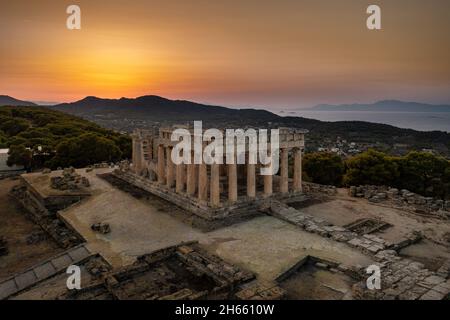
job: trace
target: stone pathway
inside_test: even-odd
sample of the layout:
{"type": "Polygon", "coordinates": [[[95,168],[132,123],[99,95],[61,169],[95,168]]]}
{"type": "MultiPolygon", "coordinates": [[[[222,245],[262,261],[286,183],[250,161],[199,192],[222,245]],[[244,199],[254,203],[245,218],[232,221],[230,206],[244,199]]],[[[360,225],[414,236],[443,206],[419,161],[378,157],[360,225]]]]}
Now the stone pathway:
{"type": "Polygon", "coordinates": [[[28,288],[50,277],[67,269],[68,266],[79,263],[93,254],[83,245],[79,245],[43,262],[1,282],[0,283],[0,300],[6,299],[11,296],[16,294],[23,290],[28,288]]]}

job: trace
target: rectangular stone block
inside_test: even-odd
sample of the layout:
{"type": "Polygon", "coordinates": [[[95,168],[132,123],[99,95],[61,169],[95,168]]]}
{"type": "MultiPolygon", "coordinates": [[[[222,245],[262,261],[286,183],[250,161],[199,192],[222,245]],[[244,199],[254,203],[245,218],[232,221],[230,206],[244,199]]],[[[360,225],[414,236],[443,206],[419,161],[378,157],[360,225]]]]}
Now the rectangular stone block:
{"type": "Polygon", "coordinates": [[[15,280],[19,290],[21,290],[30,286],[34,284],[37,280],[37,279],[33,271],[31,270],[32,271],[28,271],[15,277],[15,280]]]}
{"type": "Polygon", "coordinates": [[[443,284],[440,284],[432,288],[432,290],[436,291],[445,295],[449,294],[450,292],[449,288],[447,287],[443,284]]]}
{"type": "Polygon", "coordinates": [[[80,247],[68,252],[68,253],[73,260],[74,261],[80,261],[90,256],[90,252],[83,246],[80,247]]]}
{"type": "Polygon", "coordinates": [[[52,275],[56,272],[56,270],[50,262],[48,262],[34,268],[34,271],[39,280],[42,280],[47,278],[52,275]]]}
{"type": "Polygon", "coordinates": [[[424,282],[431,285],[436,285],[445,282],[446,279],[438,276],[432,275],[423,280],[423,282],[424,282]]]}
{"type": "Polygon", "coordinates": [[[13,279],[9,280],[0,284],[0,300],[4,299],[18,291],[18,289],[13,279]]]}
{"type": "Polygon", "coordinates": [[[424,294],[420,299],[421,300],[442,300],[445,296],[445,295],[439,292],[432,290],[430,290],[424,294]]]}
{"type": "Polygon", "coordinates": [[[53,265],[54,265],[57,270],[61,270],[66,268],[72,264],[73,262],[70,256],[66,254],[64,254],[52,260],[53,265]]]}

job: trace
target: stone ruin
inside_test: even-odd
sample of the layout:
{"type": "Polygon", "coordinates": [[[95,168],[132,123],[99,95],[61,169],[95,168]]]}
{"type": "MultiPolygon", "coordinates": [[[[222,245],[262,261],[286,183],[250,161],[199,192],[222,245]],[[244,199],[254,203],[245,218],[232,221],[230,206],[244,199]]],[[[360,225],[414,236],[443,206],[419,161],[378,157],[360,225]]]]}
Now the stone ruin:
{"type": "Polygon", "coordinates": [[[374,186],[366,185],[364,186],[351,186],[349,189],[349,195],[353,197],[365,198],[372,203],[377,203],[419,214],[431,215],[443,218],[450,218],[450,200],[443,200],[430,197],[426,197],[416,194],[405,189],[399,190],[395,188],[391,188],[386,186],[374,186]]]}
{"type": "Polygon", "coordinates": [[[131,164],[128,160],[124,160],[120,162],[119,162],[118,166],[120,171],[122,171],[126,172],[130,170],[131,168],[131,164]]]}
{"type": "Polygon", "coordinates": [[[334,186],[328,185],[324,185],[308,182],[304,182],[302,183],[303,187],[303,192],[308,193],[313,193],[323,195],[333,196],[337,194],[337,188],[334,186]]]}
{"type": "Polygon", "coordinates": [[[90,185],[88,178],[82,176],[76,173],[75,169],[71,167],[72,168],[67,168],[63,170],[62,176],[51,177],[51,187],[54,189],[64,191],[68,190],[70,191],[74,191],[89,187],[90,185]]]}
{"type": "MultiPolygon", "coordinates": [[[[303,195],[302,188],[302,160],[305,143],[304,136],[308,131],[295,128],[279,128],[279,155],[280,174],[260,175],[260,171],[264,166],[259,163],[255,164],[248,161],[239,162],[236,158],[228,164],[225,160],[226,154],[221,155],[225,158],[209,165],[201,159],[200,163],[182,163],[176,164],[172,159],[172,152],[178,143],[171,139],[172,133],[179,128],[185,128],[193,140],[198,138],[199,133],[192,127],[184,126],[161,127],[157,133],[145,130],[135,130],[132,136],[132,165],[121,163],[118,168],[112,173],[115,177],[168,201],[187,211],[207,220],[232,219],[245,217],[250,210],[258,209],[262,205],[272,199],[291,199],[303,195]]],[[[245,151],[240,155],[247,160],[251,158],[250,150],[254,143],[245,139],[240,142],[238,138],[236,147],[245,151]]]]}
{"type": "Polygon", "coordinates": [[[39,194],[25,179],[21,178],[21,184],[12,188],[9,194],[12,197],[25,209],[28,217],[42,229],[34,231],[27,239],[27,244],[34,244],[40,242],[45,235],[47,235],[54,239],[62,248],[68,248],[78,244],[82,241],[81,237],[64,223],[57,214],[57,211],[81,200],[81,196],[72,196],[56,197],[61,202],[55,203],[47,199],[42,199],[39,194]]]}
{"type": "Polygon", "coordinates": [[[2,236],[0,236],[0,256],[3,256],[8,254],[9,252],[7,245],[7,243],[6,239],[2,236]]]}
{"type": "MultiPolygon", "coordinates": [[[[216,256],[207,253],[195,242],[190,242],[162,249],[139,257],[133,265],[124,267],[106,274],[99,271],[102,276],[99,280],[86,286],[80,290],[68,291],[59,299],[91,300],[104,299],[129,300],[176,300],[223,299],[236,298],[235,294],[241,290],[241,285],[251,283],[255,286],[253,274],[242,270],[235,266],[225,262],[216,256]]],[[[95,265],[91,270],[99,268],[95,265]]]]}
{"type": "Polygon", "coordinates": [[[346,225],[344,225],[344,227],[360,235],[374,233],[379,231],[384,230],[392,226],[392,225],[383,221],[379,219],[363,218],[353,222],[346,225]]]}
{"type": "Polygon", "coordinates": [[[377,253],[374,257],[381,270],[381,290],[368,290],[365,280],[354,285],[353,290],[353,296],[357,299],[410,300],[442,300],[450,298],[450,279],[448,279],[450,264],[448,260],[446,265],[436,272],[430,271],[421,263],[408,259],[403,258],[394,250],[385,250],[377,253]]]}
{"type": "MultiPolygon", "coordinates": [[[[381,269],[382,276],[382,290],[368,290],[365,280],[355,284],[352,289],[354,299],[374,299],[441,300],[450,298],[450,259],[437,271],[428,270],[423,264],[403,257],[398,253],[402,248],[420,241],[423,236],[418,232],[413,231],[394,244],[373,234],[366,234],[360,235],[344,227],[335,226],[322,219],[314,217],[280,203],[272,203],[270,214],[310,232],[342,242],[373,257],[381,269]]],[[[360,274],[361,279],[366,279],[366,269],[362,267],[356,270],[354,278],[358,278],[357,274],[360,274]]]]}
{"type": "Polygon", "coordinates": [[[96,223],[92,225],[91,228],[93,231],[98,232],[102,234],[107,234],[111,232],[111,229],[109,224],[107,223],[96,223]]]}

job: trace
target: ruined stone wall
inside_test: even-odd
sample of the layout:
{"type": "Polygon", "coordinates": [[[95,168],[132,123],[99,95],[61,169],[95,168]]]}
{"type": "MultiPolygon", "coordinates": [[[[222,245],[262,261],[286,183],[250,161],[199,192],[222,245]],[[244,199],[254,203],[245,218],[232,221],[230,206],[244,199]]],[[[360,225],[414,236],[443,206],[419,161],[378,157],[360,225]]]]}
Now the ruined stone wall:
{"type": "MultiPolygon", "coordinates": [[[[381,290],[369,290],[366,285],[365,280],[358,283],[353,287],[353,297],[357,299],[402,299],[413,300],[417,299],[426,300],[441,300],[450,296],[450,262],[448,261],[436,272],[429,270],[422,264],[399,256],[397,251],[409,244],[415,243],[420,240],[420,235],[413,233],[396,243],[391,243],[380,237],[369,234],[359,235],[343,227],[333,225],[322,219],[309,215],[280,203],[273,203],[271,207],[271,214],[281,219],[312,233],[344,243],[369,255],[377,261],[382,273],[382,281],[381,290]]],[[[365,267],[361,267],[353,277],[357,278],[358,273],[362,279],[367,278],[365,267]]],[[[346,266],[340,267],[345,270],[346,266]]]]}
{"type": "Polygon", "coordinates": [[[24,183],[11,190],[10,194],[25,210],[30,218],[52,237],[62,248],[69,248],[79,244],[82,242],[82,238],[72,229],[68,228],[64,221],[60,220],[56,212],[51,211],[45,206],[45,202],[43,200],[38,194],[29,184],[24,183]]]}
{"type": "Polygon", "coordinates": [[[337,188],[334,186],[328,185],[324,185],[313,183],[307,182],[303,182],[303,192],[308,193],[314,193],[319,194],[328,195],[332,196],[337,194],[337,188]]]}
{"type": "Polygon", "coordinates": [[[419,214],[430,215],[446,219],[450,218],[450,200],[446,201],[430,197],[426,197],[416,194],[405,189],[401,190],[384,186],[374,186],[366,185],[364,186],[353,186],[349,188],[349,195],[353,197],[365,198],[372,203],[377,203],[394,208],[400,209],[419,214]]]}
{"type": "Polygon", "coordinates": [[[241,289],[241,285],[249,283],[255,279],[254,274],[250,273],[224,261],[218,257],[208,253],[195,242],[188,242],[161,249],[139,257],[133,265],[125,266],[108,274],[103,278],[102,283],[95,283],[80,290],[68,292],[60,298],[65,299],[103,299],[101,298],[124,300],[132,299],[169,300],[226,299],[235,298],[234,294],[241,289]]]}

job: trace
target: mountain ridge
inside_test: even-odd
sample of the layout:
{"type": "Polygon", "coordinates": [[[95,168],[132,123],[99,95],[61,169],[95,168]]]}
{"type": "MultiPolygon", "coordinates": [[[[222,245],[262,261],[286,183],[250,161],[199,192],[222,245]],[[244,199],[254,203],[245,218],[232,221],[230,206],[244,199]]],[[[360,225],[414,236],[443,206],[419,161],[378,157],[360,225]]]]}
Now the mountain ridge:
{"type": "Polygon", "coordinates": [[[368,104],[358,104],[360,103],[334,105],[330,104],[320,104],[308,109],[302,109],[300,110],[317,111],[358,111],[373,112],[377,111],[388,112],[450,112],[450,105],[437,105],[424,103],[414,102],[410,102],[398,100],[381,100],[374,103],[368,104]]]}
{"type": "Polygon", "coordinates": [[[407,145],[409,150],[433,149],[440,153],[450,157],[450,133],[442,131],[419,131],[411,129],[404,129],[385,124],[360,121],[345,121],[329,122],[306,118],[289,116],[282,117],[268,111],[253,109],[232,109],[225,107],[211,106],[183,100],[171,100],[157,96],[144,96],[133,99],[123,97],[118,99],[105,99],[89,96],[72,103],[60,104],[46,108],[57,110],[87,119],[96,123],[103,127],[122,132],[131,132],[136,128],[156,127],[162,124],[173,124],[201,120],[209,127],[243,128],[254,127],[264,128],[287,127],[301,128],[309,130],[308,139],[308,150],[313,151],[323,145],[324,141],[336,141],[337,138],[382,148],[387,151],[397,154],[395,145],[407,145]]]}
{"type": "Polygon", "coordinates": [[[220,119],[224,117],[241,118],[250,115],[264,119],[274,119],[280,117],[266,110],[250,109],[235,109],[219,106],[209,105],[183,100],[172,100],[162,97],[154,95],[146,95],[135,98],[128,98],[124,97],[117,99],[106,99],[93,96],[88,96],[78,101],[51,106],[50,108],[82,116],[84,115],[101,114],[120,118],[125,116],[129,118],[150,118],[154,120],[173,118],[177,118],[180,120],[196,120],[200,117],[210,119],[220,119]]]}
{"type": "Polygon", "coordinates": [[[36,106],[38,105],[32,102],[20,100],[12,97],[8,95],[0,95],[0,106],[36,106]]]}

